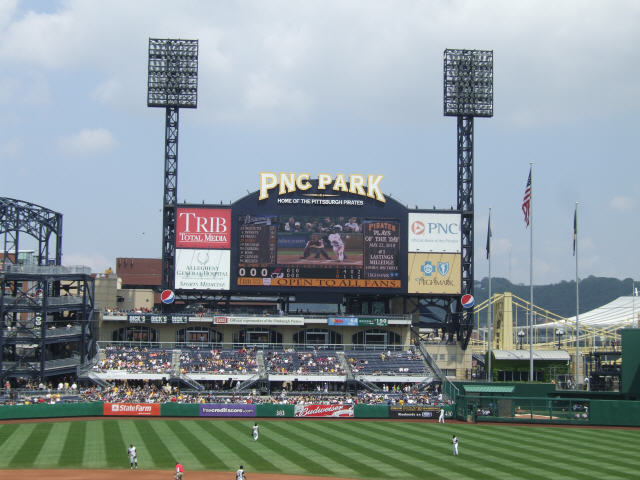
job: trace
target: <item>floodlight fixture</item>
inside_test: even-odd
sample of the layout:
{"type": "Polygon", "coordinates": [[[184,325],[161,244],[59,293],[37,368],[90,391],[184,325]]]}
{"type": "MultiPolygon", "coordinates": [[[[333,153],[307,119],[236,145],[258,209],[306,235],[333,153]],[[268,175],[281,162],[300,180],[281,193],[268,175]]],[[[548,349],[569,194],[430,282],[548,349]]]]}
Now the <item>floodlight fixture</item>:
{"type": "Polygon", "coordinates": [[[473,50],[445,49],[444,54],[444,116],[493,117],[493,50],[473,50]]]}
{"type": "Polygon", "coordinates": [[[149,38],[148,70],[148,94],[147,103],[150,107],[197,108],[198,58],[198,40],[170,39],[155,39],[149,38]]]}

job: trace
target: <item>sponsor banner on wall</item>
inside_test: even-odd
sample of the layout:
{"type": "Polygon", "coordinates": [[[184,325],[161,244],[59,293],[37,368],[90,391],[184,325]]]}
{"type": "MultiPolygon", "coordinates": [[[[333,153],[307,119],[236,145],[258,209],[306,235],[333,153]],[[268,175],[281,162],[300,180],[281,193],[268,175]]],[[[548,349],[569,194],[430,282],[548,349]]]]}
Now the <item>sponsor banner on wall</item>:
{"type": "Polygon", "coordinates": [[[199,249],[231,249],[231,209],[192,208],[177,208],[176,213],[176,248],[199,249]]]}
{"type": "Polygon", "coordinates": [[[461,294],[461,255],[457,254],[419,253],[408,253],[408,293],[429,294],[461,294]]]}
{"type": "Polygon", "coordinates": [[[126,317],[129,324],[144,324],[148,323],[153,324],[185,324],[191,321],[195,321],[193,316],[187,315],[173,315],[169,314],[167,315],[147,314],[128,314],[126,317]]]}
{"type": "Polygon", "coordinates": [[[454,213],[409,213],[408,252],[430,252],[461,253],[461,215],[454,213]]]}
{"type": "Polygon", "coordinates": [[[295,405],[295,417],[354,417],[354,405],[295,405]]]}
{"type": "Polygon", "coordinates": [[[233,316],[215,316],[213,323],[217,324],[240,325],[304,325],[304,317],[280,316],[273,317],[233,316]]]}
{"type": "Polygon", "coordinates": [[[230,250],[207,250],[177,249],[175,253],[176,262],[175,271],[175,288],[185,290],[189,289],[194,290],[229,290],[230,286],[230,250]]]}
{"type": "Polygon", "coordinates": [[[104,403],[103,410],[103,416],[160,416],[161,412],[161,404],[123,403],[104,403]]]}
{"type": "Polygon", "coordinates": [[[384,318],[369,318],[347,317],[328,317],[327,323],[331,326],[388,326],[388,319],[384,318]]]}
{"type": "Polygon", "coordinates": [[[436,406],[408,405],[401,406],[397,405],[389,406],[389,414],[390,418],[438,418],[440,409],[436,406]]]}
{"type": "Polygon", "coordinates": [[[328,325],[333,326],[358,326],[358,317],[328,317],[328,325]]]}
{"type": "Polygon", "coordinates": [[[204,417],[256,417],[256,404],[200,404],[199,416],[204,417]]]}

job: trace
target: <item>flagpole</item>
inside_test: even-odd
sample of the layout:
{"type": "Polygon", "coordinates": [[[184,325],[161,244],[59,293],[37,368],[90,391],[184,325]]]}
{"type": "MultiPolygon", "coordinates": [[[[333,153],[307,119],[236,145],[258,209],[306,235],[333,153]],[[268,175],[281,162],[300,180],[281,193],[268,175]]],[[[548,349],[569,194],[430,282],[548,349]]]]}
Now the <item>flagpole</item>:
{"type": "Polygon", "coordinates": [[[575,388],[577,389],[579,385],[582,385],[580,370],[580,351],[579,338],[580,334],[579,325],[579,283],[578,260],[578,231],[577,227],[578,217],[578,201],[575,205],[574,224],[574,245],[575,255],[576,301],[576,318],[575,325],[576,347],[575,388]]]}
{"type": "Polygon", "coordinates": [[[533,342],[534,340],[533,336],[534,332],[533,324],[534,314],[533,310],[534,306],[533,293],[533,163],[530,163],[530,174],[531,178],[529,215],[530,223],[530,302],[529,319],[530,323],[529,334],[529,338],[530,346],[529,350],[530,356],[530,382],[533,382],[534,378],[533,342]]]}
{"type": "Polygon", "coordinates": [[[487,380],[492,383],[492,320],[493,322],[492,313],[492,289],[491,266],[491,208],[489,208],[489,217],[487,237],[487,248],[488,270],[488,320],[487,318],[488,326],[488,363],[487,380]]]}

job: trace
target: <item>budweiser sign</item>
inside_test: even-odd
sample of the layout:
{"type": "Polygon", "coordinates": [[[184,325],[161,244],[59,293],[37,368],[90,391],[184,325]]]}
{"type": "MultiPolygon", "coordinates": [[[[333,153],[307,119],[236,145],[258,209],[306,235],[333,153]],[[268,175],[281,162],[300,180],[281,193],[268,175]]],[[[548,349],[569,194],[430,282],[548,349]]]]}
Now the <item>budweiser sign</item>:
{"type": "Polygon", "coordinates": [[[353,405],[295,405],[295,417],[354,417],[354,409],[353,405]]]}

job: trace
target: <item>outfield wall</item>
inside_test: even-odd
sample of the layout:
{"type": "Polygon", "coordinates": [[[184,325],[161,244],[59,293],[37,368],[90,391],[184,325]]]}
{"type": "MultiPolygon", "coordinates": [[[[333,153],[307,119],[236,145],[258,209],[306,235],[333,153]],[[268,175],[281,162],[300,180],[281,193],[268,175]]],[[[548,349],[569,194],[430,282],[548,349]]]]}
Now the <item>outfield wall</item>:
{"type": "MultiPolygon", "coordinates": [[[[17,405],[0,405],[0,420],[78,417],[188,417],[211,418],[352,418],[437,419],[440,408],[430,405],[381,405],[351,404],[329,405],[322,404],[300,405],[258,404],[184,404],[176,403],[154,404],[118,404],[98,402],[81,403],[17,405]]],[[[484,422],[562,424],[597,426],[631,426],[640,427],[640,402],[632,401],[578,399],[564,399],[543,397],[464,396],[453,407],[453,416],[462,420],[484,422]]]]}

